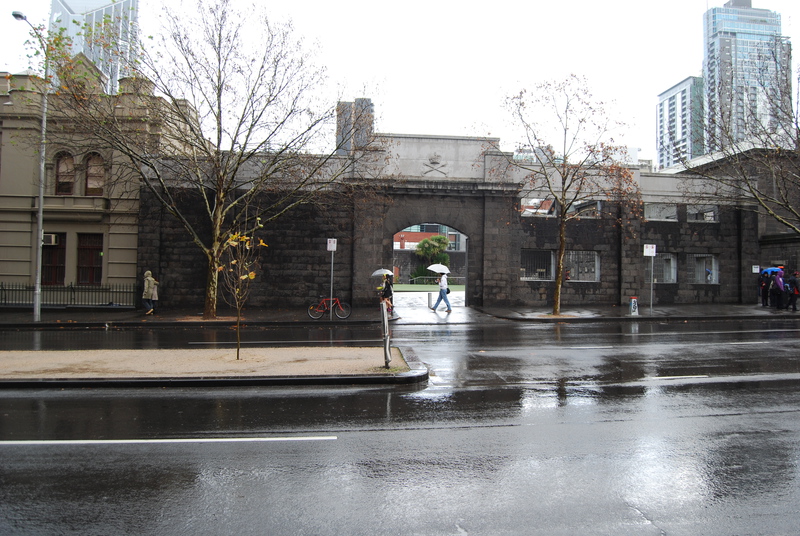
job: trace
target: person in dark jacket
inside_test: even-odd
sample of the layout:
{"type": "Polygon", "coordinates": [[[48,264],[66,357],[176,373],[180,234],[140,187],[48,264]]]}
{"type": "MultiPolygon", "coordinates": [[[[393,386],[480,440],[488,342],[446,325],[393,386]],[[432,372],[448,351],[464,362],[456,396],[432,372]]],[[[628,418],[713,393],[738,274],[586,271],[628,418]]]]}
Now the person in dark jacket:
{"type": "Polygon", "coordinates": [[[386,302],[387,306],[387,311],[390,316],[393,316],[394,312],[393,305],[393,276],[388,274],[384,274],[383,284],[383,288],[381,294],[381,301],[386,302]]]}
{"type": "Polygon", "coordinates": [[[796,312],[797,308],[796,303],[800,290],[798,290],[798,277],[800,274],[798,271],[794,271],[790,277],[785,281],[784,286],[788,294],[788,300],[786,308],[787,310],[791,309],[792,312],[796,312]]]}
{"type": "Polygon", "coordinates": [[[761,303],[763,307],[769,307],[769,297],[770,277],[769,273],[765,271],[761,271],[758,277],[758,291],[761,298],[761,303]]]}
{"type": "Polygon", "coordinates": [[[778,309],[783,309],[784,305],[784,283],[783,279],[784,273],[782,269],[779,269],[773,276],[772,286],[770,293],[772,305],[778,309]]]}

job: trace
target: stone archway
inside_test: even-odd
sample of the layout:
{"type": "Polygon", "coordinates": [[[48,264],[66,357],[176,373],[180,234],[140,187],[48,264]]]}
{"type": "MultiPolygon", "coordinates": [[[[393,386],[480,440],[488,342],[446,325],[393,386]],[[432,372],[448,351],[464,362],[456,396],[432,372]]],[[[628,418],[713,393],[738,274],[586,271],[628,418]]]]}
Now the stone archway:
{"type": "Polygon", "coordinates": [[[509,299],[513,285],[513,276],[518,276],[518,267],[509,261],[509,253],[512,249],[513,234],[510,230],[517,195],[501,189],[491,191],[472,183],[466,184],[453,181],[430,182],[393,185],[387,192],[384,206],[367,207],[355,217],[354,260],[363,262],[354,262],[353,303],[366,304],[374,302],[374,289],[369,281],[369,275],[376,267],[389,265],[392,261],[393,249],[392,237],[396,231],[421,222],[436,222],[458,230],[469,237],[466,259],[465,285],[467,289],[465,300],[466,306],[482,306],[487,293],[495,301],[509,299]],[[485,276],[488,271],[491,277],[489,286],[485,276]],[[487,238],[492,246],[487,250],[487,238]]]}

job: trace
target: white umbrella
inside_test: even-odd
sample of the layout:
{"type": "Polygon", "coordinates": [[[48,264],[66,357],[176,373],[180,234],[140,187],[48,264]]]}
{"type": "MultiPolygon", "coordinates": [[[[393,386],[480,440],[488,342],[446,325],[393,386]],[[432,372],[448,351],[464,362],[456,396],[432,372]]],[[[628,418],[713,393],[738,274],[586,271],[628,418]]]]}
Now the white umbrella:
{"type": "Polygon", "coordinates": [[[385,275],[393,275],[393,271],[386,269],[379,269],[375,271],[370,275],[373,277],[385,275]]]}
{"type": "Polygon", "coordinates": [[[449,268],[442,264],[433,264],[429,266],[428,265],[427,269],[434,272],[442,274],[446,274],[450,273],[450,272],[449,268]]]}

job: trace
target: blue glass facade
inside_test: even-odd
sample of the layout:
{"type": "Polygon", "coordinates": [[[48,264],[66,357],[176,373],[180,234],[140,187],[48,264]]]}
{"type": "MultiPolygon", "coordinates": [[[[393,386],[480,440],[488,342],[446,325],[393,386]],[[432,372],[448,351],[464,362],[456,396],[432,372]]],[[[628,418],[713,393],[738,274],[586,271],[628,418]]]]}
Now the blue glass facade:
{"type": "Polygon", "coordinates": [[[760,131],[775,129],[782,120],[779,110],[791,97],[791,54],[789,40],[781,35],[781,15],[766,9],[752,8],[750,0],[731,0],[722,7],[709,9],[704,16],[704,58],[703,71],[705,82],[706,142],[708,152],[752,137],[760,131]]]}
{"type": "Polygon", "coordinates": [[[136,29],[138,18],[138,0],[51,0],[50,29],[56,31],[63,28],[66,34],[73,39],[73,53],[83,53],[107,76],[106,91],[113,94],[118,90],[118,79],[127,75],[125,65],[129,63],[135,53],[132,43],[132,37],[136,29]],[[81,36],[85,35],[85,28],[93,28],[102,23],[111,21],[115,39],[121,49],[113,51],[89,42],[81,36]]]}

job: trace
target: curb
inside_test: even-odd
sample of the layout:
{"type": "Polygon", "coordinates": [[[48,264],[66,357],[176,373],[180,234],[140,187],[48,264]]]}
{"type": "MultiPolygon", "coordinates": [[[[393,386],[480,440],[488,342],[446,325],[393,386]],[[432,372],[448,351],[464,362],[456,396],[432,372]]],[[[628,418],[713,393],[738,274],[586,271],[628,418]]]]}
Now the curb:
{"type": "Polygon", "coordinates": [[[395,374],[353,375],[325,375],[321,376],[311,375],[289,376],[173,377],[149,378],[81,378],[77,379],[59,378],[25,379],[0,379],[0,389],[41,389],[64,388],[155,388],[213,387],[218,388],[231,387],[280,386],[369,385],[409,385],[428,381],[429,373],[427,366],[421,362],[413,349],[397,347],[411,371],[395,374]]]}

